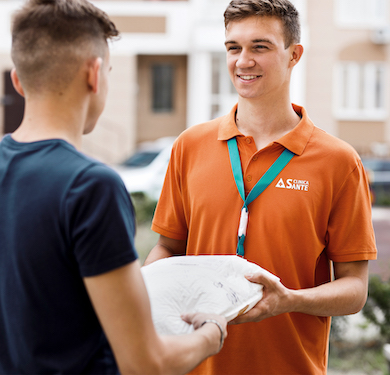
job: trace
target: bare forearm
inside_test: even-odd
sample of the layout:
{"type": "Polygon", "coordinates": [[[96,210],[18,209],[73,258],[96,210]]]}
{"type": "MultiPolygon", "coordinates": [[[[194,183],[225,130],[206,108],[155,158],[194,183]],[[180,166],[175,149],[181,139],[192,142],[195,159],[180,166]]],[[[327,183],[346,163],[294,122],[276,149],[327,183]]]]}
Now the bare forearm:
{"type": "Polygon", "coordinates": [[[212,324],[207,324],[191,335],[177,336],[161,336],[165,349],[165,365],[162,374],[186,374],[211,355],[216,354],[219,350],[220,332],[216,325],[212,324]]]}
{"type": "Polygon", "coordinates": [[[116,358],[121,374],[148,375],[185,374],[207,357],[218,352],[222,337],[226,337],[226,319],[219,315],[199,313],[187,314],[183,317],[188,324],[192,324],[196,330],[193,334],[178,336],[159,336],[154,327],[146,288],[140,270],[139,262],[135,261],[127,265],[106,273],[84,279],[87,290],[116,358]],[[206,324],[202,326],[203,321],[217,321],[218,324],[206,324]],[[221,329],[224,333],[221,337],[221,329]]]}
{"type": "Polygon", "coordinates": [[[291,291],[292,305],[292,311],[304,313],[319,316],[336,316],[352,314],[356,313],[361,310],[365,303],[367,296],[367,290],[366,286],[361,279],[354,277],[344,277],[344,278],[333,281],[314,288],[291,291]]]}
{"type": "Polygon", "coordinates": [[[186,240],[179,240],[171,239],[167,237],[160,235],[158,242],[154,248],[150,252],[144,263],[145,266],[158,260],[176,255],[185,255],[186,249],[186,240]]]}
{"type": "Polygon", "coordinates": [[[231,324],[237,324],[249,322],[258,322],[270,317],[279,315],[284,313],[297,312],[318,316],[332,316],[353,314],[361,310],[367,298],[368,272],[368,261],[359,261],[361,262],[339,263],[335,263],[334,266],[336,280],[316,287],[305,289],[295,290],[286,288],[280,281],[273,280],[260,273],[246,277],[251,281],[264,285],[264,297],[254,308],[247,313],[235,319],[231,324]]]}
{"type": "Polygon", "coordinates": [[[154,262],[160,259],[171,257],[173,254],[168,250],[164,247],[160,245],[156,245],[150,252],[146,259],[144,263],[144,267],[145,266],[154,262]]]}

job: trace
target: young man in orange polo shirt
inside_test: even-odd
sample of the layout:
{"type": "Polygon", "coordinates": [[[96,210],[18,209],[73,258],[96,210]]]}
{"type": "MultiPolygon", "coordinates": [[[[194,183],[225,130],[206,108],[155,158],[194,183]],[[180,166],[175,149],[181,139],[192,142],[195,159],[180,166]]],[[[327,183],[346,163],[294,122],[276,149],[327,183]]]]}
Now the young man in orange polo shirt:
{"type": "Polygon", "coordinates": [[[233,0],[225,11],[227,63],[231,79],[238,93],[238,104],[225,116],[187,129],[175,143],[163,190],[155,215],[152,228],[161,235],[145,264],[173,255],[238,254],[280,277],[280,283],[261,275],[248,276],[249,280],[265,285],[265,296],[251,311],[235,320],[229,328],[229,338],[221,352],[194,370],[193,374],[268,374],[326,374],[330,316],[358,313],[366,301],[368,274],[368,260],[376,258],[368,184],[360,158],[349,145],[315,127],[304,108],[291,104],[289,94],[291,72],[302,56],[303,48],[299,43],[300,33],[298,12],[288,0],[233,0]],[[276,160],[282,166],[270,168],[275,175],[270,177],[267,171],[276,160]],[[261,178],[264,186],[258,192],[256,183],[261,178]]]}
{"type": "Polygon", "coordinates": [[[92,131],[104,107],[108,90],[110,59],[107,41],[118,35],[118,31],[106,14],[86,0],[29,0],[14,14],[12,29],[12,56],[15,66],[11,75],[15,87],[26,99],[24,119],[16,131],[4,137],[0,144],[0,374],[178,374],[182,374],[197,366],[203,359],[219,351],[225,334],[226,319],[214,314],[189,314],[184,318],[197,329],[187,336],[159,336],[154,328],[148,296],[134,246],[134,212],[128,193],[118,175],[108,167],[78,152],[83,135],[92,131]]]}

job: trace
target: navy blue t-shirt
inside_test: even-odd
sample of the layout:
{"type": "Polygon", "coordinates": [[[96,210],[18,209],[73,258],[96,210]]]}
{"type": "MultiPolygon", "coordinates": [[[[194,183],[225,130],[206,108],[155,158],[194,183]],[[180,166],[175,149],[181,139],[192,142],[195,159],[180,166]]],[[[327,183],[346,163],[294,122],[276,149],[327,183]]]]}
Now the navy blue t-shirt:
{"type": "Polygon", "coordinates": [[[28,373],[109,374],[118,372],[114,357],[94,311],[83,283],[83,277],[98,275],[134,261],[137,257],[133,243],[135,229],[133,208],[128,194],[120,178],[112,169],[78,152],[73,146],[62,140],[50,140],[28,143],[18,143],[7,134],[0,143],[0,374],[28,373]]]}

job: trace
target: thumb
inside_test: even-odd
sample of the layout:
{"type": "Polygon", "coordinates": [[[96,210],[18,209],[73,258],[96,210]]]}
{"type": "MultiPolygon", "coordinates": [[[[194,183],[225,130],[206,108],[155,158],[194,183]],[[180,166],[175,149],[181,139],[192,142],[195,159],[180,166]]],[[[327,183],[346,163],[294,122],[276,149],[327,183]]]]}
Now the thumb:
{"type": "Polygon", "coordinates": [[[181,314],[181,319],[187,323],[191,325],[194,318],[195,314],[193,313],[184,313],[186,314],[181,314]]]}
{"type": "Polygon", "coordinates": [[[250,274],[246,274],[245,277],[248,281],[255,283],[266,285],[270,283],[273,283],[281,281],[280,280],[277,276],[265,270],[260,270],[262,271],[250,274]]]}

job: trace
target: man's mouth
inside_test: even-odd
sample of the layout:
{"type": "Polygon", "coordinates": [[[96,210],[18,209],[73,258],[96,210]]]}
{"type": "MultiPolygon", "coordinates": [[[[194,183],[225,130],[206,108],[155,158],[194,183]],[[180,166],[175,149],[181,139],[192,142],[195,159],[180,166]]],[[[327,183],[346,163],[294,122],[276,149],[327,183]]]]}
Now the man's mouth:
{"type": "Polygon", "coordinates": [[[252,75],[238,75],[239,78],[243,80],[247,80],[247,81],[255,79],[259,77],[260,77],[262,76],[252,75]]]}

